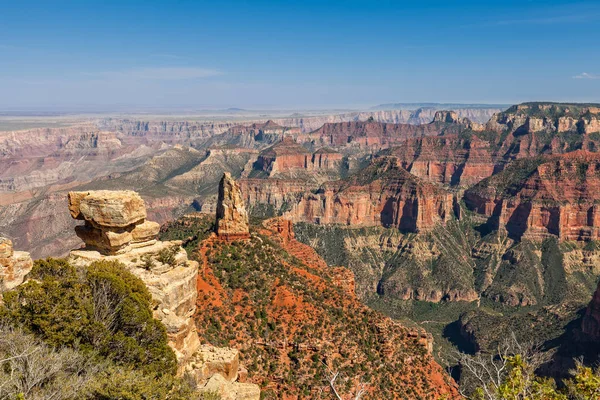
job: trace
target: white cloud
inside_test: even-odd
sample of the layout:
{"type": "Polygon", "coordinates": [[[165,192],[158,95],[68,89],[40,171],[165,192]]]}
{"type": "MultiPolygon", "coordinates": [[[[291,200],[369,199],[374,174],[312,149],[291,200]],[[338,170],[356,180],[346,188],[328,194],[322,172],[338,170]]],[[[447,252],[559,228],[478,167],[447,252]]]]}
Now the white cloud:
{"type": "Polygon", "coordinates": [[[600,79],[600,75],[587,73],[588,72],[583,72],[579,74],[572,77],[574,79],[588,79],[595,80],[600,79]]]}
{"type": "Polygon", "coordinates": [[[146,68],[136,68],[120,71],[111,71],[96,73],[85,73],[84,75],[101,78],[118,79],[156,80],[182,80],[206,78],[215,76],[222,75],[221,71],[207,68],[189,67],[148,67],[146,68]]]}

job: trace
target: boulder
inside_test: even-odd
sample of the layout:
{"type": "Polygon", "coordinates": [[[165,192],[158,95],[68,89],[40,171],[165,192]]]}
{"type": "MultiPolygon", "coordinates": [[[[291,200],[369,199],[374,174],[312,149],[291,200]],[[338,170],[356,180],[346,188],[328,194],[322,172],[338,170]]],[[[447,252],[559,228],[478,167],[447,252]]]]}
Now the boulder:
{"type": "Polygon", "coordinates": [[[146,210],[144,201],[136,192],[130,191],[112,191],[103,190],[99,191],[79,192],[69,192],[69,209],[73,218],[79,219],[83,219],[90,222],[95,226],[99,226],[113,228],[123,228],[135,224],[143,222],[146,217],[146,210]]]}
{"type": "Polygon", "coordinates": [[[86,221],[84,225],[75,227],[76,234],[85,242],[87,247],[111,255],[124,253],[133,248],[148,246],[155,243],[161,226],[154,221],[146,221],[146,210],[144,202],[136,192],[130,191],[104,191],[70,192],[68,196],[70,213],[73,218],[86,221]]]}

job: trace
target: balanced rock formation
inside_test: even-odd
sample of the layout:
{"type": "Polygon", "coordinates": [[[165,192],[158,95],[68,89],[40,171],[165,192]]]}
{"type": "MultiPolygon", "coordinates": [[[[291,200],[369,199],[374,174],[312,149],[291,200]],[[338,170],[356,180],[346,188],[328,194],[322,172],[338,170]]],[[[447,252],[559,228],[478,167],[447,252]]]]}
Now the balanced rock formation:
{"type": "Polygon", "coordinates": [[[217,234],[219,238],[228,241],[247,239],[250,238],[248,220],[248,214],[246,210],[239,185],[235,182],[230,173],[226,172],[220,182],[219,186],[217,208],[217,234]]]}
{"type": "Polygon", "coordinates": [[[218,390],[224,399],[235,400],[259,400],[261,390],[255,385],[237,383],[239,365],[235,349],[219,349],[201,345],[193,318],[196,311],[198,263],[188,259],[186,251],[181,247],[181,241],[157,241],[159,227],[157,223],[145,220],[146,216],[145,203],[136,192],[128,191],[69,192],[69,208],[74,219],[85,220],[85,224],[76,228],[77,235],[87,244],[84,249],[70,251],[69,261],[74,265],[84,267],[98,260],[117,261],[144,282],[152,295],[154,308],[153,315],[166,326],[169,344],[177,356],[180,374],[186,372],[195,378],[199,390],[218,390]],[[215,385],[214,380],[220,382],[224,380],[227,384],[215,385]],[[222,356],[233,352],[234,356],[222,356]],[[215,373],[223,376],[214,377],[215,373]]]}
{"type": "Polygon", "coordinates": [[[32,270],[33,263],[29,253],[20,251],[14,251],[12,241],[4,237],[0,237],[0,292],[9,290],[19,285],[24,281],[24,277],[32,270]]]}
{"type": "Polygon", "coordinates": [[[143,247],[155,243],[161,226],[157,222],[146,221],[146,210],[144,202],[137,193],[130,191],[93,191],[89,192],[70,192],[68,196],[69,200],[69,208],[72,218],[85,221],[84,225],[76,227],[76,234],[85,242],[87,247],[92,247],[105,254],[117,254],[126,252],[135,247],[143,247]]]}

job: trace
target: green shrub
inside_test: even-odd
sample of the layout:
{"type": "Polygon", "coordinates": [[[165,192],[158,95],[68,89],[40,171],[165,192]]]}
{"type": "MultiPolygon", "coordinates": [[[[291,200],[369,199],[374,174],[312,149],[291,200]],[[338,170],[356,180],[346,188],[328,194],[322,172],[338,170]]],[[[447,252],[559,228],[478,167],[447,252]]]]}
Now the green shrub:
{"type": "Polygon", "coordinates": [[[175,265],[176,257],[176,255],[179,249],[179,246],[174,246],[167,248],[163,249],[159,252],[157,256],[157,260],[162,263],[165,264],[173,266],[175,265]]]}
{"type": "Polygon", "coordinates": [[[120,365],[130,366],[154,374],[173,374],[176,369],[176,357],[167,344],[166,330],[162,324],[153,318],[151,310],[151,297],[144,283],[128,271],[120,263],[102,261],[91,264],[84,272],[80,272],[63,260],[48,259],[36,262],[32,272],[32,280],[4,294],[5,305],[0,309],[0,317],[9,324],[19,326],[41,338],[52,346],[77,346],[84,352],[96,351],[99,356],[120,365]]]}

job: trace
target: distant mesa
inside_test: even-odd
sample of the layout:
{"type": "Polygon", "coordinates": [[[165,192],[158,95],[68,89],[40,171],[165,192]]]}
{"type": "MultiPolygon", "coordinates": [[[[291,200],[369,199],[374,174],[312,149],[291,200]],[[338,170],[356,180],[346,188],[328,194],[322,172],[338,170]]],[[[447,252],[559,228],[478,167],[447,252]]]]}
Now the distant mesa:
{"type": "Polygon", "coordinates": [[[217,236],[221,239],[228,241],[242,240],[250,238],[249,230],[248,213],[246,209],[240,188],[229,172],[225,172],[219,184],[217,206],[217,222],[216,226],[217,236]]]}
{"type": "Polygon", "coordinates": [[[255,168],[266,172],[270,174],[284,173],[294,170],[320,171],[325,170],[337,170],[342,162],[343,155],[330,148],[323,147],[312,153],[304,147],[296,142],[291,136],[285,136],[282,141],[262,151],[259,156],[255,164],[255,168]]]}
{"type": "Polygon", "coordinates": [[[505,109],[511,106],[508,104],[483,104],[439,103],[386,103],[384,104],[380,104],[370,108],[373,110],[412,110],[425,108],[434,109],[489,109],[496,109],[494,108],[505,109]]]}

